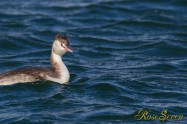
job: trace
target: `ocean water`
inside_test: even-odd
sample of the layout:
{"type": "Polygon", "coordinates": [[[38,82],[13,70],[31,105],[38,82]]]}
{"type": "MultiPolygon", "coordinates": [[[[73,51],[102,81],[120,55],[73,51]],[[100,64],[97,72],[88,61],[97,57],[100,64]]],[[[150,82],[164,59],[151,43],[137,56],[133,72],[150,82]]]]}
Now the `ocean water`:
{"type": "Polygon", "coordinates": [[[65,85],[61,85],[50,81],[44,82],[38,82],[23,84],[18,84],[7,86],[0,86],[0,124],[9,123],[17,124],[34,123],[54,124],[73,123],[103,124],[130,123],[163,123],[159,119],[148,121],[143,118],[139,120],[135,117],[140,110],[149,111],[149,115],[159,115],[162,111],[167,110],[167,115],[183,115],[182,120],[165,120],[166,123],[187,123],[187,0],[85,0],[31,0],[0,0],[0,73],[19,68],[40,66],[45,67],[49,67],[49,59],[51,48],[54,38],[57,33],[65,33],[69,36],[74,53],[68,53],[62,57],[71,74],[71,79],[69,83],[65,85]]]}

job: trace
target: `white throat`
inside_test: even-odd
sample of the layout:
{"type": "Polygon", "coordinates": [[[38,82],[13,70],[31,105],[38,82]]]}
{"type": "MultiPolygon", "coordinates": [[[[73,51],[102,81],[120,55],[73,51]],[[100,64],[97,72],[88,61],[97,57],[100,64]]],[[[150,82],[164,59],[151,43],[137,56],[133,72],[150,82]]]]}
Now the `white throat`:
{"type": "Polygon", "coordinates": [[[51,59],[50,57],[51,63],[51,64],[53,71],[59,76],[56,78],[52,77],[48,77],[48,79],[54,81],[54,82],[58,82],[64,84],[62,83],[67,83],[69,81],[70,75],[68,70],[66,66],[63,62],[60,55],[56,54],[52,49],[51,55],[51,59]]]}

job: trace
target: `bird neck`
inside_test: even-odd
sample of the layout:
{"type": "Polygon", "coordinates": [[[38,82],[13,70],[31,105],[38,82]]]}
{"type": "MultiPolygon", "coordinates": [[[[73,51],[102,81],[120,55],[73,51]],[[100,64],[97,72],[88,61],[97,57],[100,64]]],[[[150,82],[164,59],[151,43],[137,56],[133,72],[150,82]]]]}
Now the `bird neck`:
{"type": "Polygon", "coordinates": [[[50,58],[51,66],[53,71],[57,74],[58,74],[58,75],[64,82],[67,81],[68,83],[70,75],[68,70],[66,66],[63,62],[60,55],[57,54],[52,51],[54,50],[52,50],[50,58]]]}

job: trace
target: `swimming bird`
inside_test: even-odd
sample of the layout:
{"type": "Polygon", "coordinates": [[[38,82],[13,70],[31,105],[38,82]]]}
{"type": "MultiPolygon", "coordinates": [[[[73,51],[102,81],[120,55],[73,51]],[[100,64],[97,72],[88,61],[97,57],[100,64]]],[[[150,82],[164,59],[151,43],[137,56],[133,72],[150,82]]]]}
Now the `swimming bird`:
{"type": "Polygon", "coordinates": [[[26,68],[14,70],[0,74],[0,85],[9,85],[19,83],[23,83],[39,81],[45,81],[47,80],[55,82],[62,84],[66,83],[69,81],[70,75],[68,69],[64,63],[63,62],[61,57],[67,52],[73,52],[71,48],[68,46],[70,46],[70,42],[67,36],[64,34],[61,35],[57,34],[53,43],[52,47],[51,54],[50,58],[51,68],[44,68],[40,67],[26,68]]]}

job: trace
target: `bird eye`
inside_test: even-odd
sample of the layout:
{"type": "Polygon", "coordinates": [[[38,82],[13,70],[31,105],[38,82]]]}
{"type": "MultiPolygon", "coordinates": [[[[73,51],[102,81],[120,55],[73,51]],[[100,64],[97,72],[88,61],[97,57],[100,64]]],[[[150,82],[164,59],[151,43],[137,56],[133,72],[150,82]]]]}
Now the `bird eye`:
{"type": "Polygon", "coordinates": [[[67,47],[63,45],[65,44],[61,44],[62,47],[65,48],[67,47]]]}

